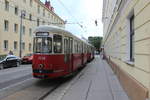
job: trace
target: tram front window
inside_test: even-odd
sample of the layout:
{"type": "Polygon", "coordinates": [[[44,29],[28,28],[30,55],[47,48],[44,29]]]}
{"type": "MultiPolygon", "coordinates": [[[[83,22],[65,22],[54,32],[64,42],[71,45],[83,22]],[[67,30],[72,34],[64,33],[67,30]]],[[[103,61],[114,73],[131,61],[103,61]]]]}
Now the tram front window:
{"type": "Polygon", "coordinates": [[[37,37],[35,38],[34,39],[34,53],[51,53],[52,51],[52,38],[50,37],[37,37]]]}

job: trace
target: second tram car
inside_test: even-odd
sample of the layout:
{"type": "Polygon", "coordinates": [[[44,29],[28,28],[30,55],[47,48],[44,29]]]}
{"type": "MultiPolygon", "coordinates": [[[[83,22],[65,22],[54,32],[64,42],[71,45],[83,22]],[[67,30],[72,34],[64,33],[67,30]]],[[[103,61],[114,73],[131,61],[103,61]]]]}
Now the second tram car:
{"type": "Polygon", "coordinates": [[[34,51],[33,58],[32,66],[33,72],[33,76],[37,78],[54,78],[63,76],[68,75],[74,72],[81,67],[83,67],[87,62],[88,61],[92,61],[90,60],[94,59],[94,50],[93,46],[78,38],[69,32],[61,28],[54,26],[49,26],[43,25],[45,26],[40,26],[35,29],[34,34],[34,42],[33,53],[34,51]]]}

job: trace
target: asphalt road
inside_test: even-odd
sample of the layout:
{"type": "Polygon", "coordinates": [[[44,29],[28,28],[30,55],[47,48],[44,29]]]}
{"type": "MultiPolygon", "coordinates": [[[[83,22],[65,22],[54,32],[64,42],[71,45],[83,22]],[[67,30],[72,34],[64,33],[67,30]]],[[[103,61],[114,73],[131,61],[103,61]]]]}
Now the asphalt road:
{"type": "Polygon", "coordinates": [[[11,94],[24,88],[29,85],[29,83],[25,85],[23,84],[30,80],[33,81],[34,79],[32,77],[32,70],[31,65],[22,65],[19,67],[15,67],[6,69],[0,70],[0,99],[1,99],[11,94]]]}
{"type": "Polygon", "coordinates": [[[61,87],[65,88],[65,86],[70,86],[68,85],[71,81],[72,83],[70,84],[74,84],[76,80],[80,79],[81,76],[85,74],[84,73],[83,71],[89,67],[86,67],[74,77],[63,78],[53,79],[41,80],[43,79],[36,79],[32,77],[32,69],[31,65],[21,65],[20,67],[16,67],[2,70],[0,70],[0,100],[42,100],[50,94],[54,93],[52,92],[54,91],[61,87]]]}
{"type": "Polygon", "coordinates": [[[42,100],[43,97],[47,95],[60,85],[63,83],[70,81],[71,78],[67,78],[51,79],[46,80],[36,79],[32,77],[32,70],[31,65],[21,65],[20,67],[16,67],[2,70],[0,70],[0,100],[42,100]]]}
{"type": "Polygon", "coordinates": [[[31,65],[22,65],[19,67],[15,67],[6,69],[0,70],[0,89],[2,89],[11,85],[12,84],[14,84],[27,79],[32,77],[32,70],[31,65]]]}

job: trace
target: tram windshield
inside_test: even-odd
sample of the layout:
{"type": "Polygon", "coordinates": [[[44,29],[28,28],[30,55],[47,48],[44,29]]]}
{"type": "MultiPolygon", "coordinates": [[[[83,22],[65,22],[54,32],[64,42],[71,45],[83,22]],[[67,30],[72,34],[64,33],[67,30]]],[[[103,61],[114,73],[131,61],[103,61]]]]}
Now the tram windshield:
{"type": "Polygon", "coordinates": [[[50,37],[35,37],[34,40],[34,53],[51,53],[52,51],[52,38],[50,37]]]}

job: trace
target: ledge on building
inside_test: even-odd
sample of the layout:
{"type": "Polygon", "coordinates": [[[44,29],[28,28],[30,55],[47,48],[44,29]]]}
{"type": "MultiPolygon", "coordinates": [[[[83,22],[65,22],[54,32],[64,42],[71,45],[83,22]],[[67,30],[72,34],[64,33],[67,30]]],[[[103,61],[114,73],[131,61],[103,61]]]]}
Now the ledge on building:
{"type": "Polygon", "coordinates": [[[134,61],[128,60],[123,60],[126,64],[131,65],[133,68],[134,66],[134,61]]]}

